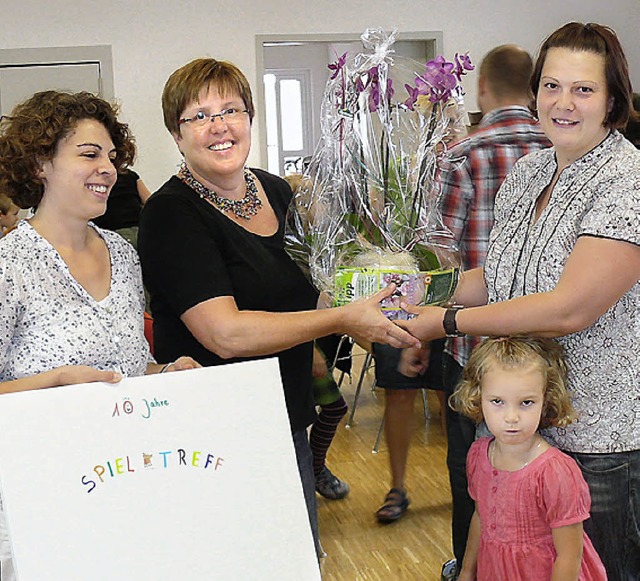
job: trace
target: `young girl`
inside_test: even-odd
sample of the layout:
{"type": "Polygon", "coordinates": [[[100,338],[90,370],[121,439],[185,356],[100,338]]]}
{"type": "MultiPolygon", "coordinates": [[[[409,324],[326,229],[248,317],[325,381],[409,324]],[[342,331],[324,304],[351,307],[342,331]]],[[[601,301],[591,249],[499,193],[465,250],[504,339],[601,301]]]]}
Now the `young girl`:
{"type": "Polygon", "coordinates": [[[463,373],[463,379],[451,399],[452,408],[478,422],[484,420],[494,437],[478,439],[472,446],[467,457],[469,492],[476,503],[459,581],[491,581],[511,579],[538,581],[607,580],[604,567],[583,529],[583,521],[589,518],[590,498],[588,488],[575,461],[551,446],[538,434],[538,429],[550,426],[566,427],[575,417],[565,385],[566,370],[562,357],[562,348],[551,339],[527,338],[495,338],[485,340],[473,353],[463,373]]]}

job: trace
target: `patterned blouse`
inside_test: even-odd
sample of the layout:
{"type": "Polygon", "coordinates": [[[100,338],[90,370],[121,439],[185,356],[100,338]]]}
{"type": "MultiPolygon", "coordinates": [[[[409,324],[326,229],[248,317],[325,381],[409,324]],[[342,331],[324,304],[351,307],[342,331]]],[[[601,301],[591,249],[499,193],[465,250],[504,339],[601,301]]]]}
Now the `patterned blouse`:
{"type": "Polygon", "coordinates": [[[111,259],[111,283],[109,295],[101,301],[97,301],[72,277],[66,264],[56,250],[24,220],[17,229],[0,241],[0,382],[33,375],[64,365],[87,365],[103,370],[117,371],[126,377],[144,375],[148,361],[153,361],[144,334],[144,300],[139,261],[133,248],[117,234],[93,226],[106,243],[111,259]]]}
{"type": "MultiPolygon", "coordinates": [[[[497,195],[495,212],[496,224],[492,232],[484,272],[490,302],[504,301],[514,297],[553,290],[578,237],[583,235],[618,240],[640,245],[640,151],[614,130],[602,143],[563,170],[555,186],[549,203],[537,221],[533,223],[535,203],[544,188],[550,184],[557,168],[554,149],[547,149],[530,154],[518,162],[497,195]]],[[[564,450],[581,453],[613,453],[640,449],[639,312],[640,282],[634,286],[589,328],[557,339],[565,348],[573,404],[581,417],[565,429],[550,429],[547,434],[556,446],[564,450]]],[[[598,277],[598,264],[593,264],[593,275],[598,277]]]]}

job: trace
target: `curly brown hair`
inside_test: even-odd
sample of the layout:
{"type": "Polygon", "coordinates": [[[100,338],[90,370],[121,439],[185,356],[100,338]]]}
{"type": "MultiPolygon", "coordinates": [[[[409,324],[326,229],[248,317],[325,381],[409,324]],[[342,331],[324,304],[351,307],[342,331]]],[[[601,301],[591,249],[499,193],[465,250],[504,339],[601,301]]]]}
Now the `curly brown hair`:
{"type": "Polygon", "coordinates": [[[50,90],[37,93],[14,108],[11,115],[3,117],[0,122],[0,191],[4,192],[21,208],[37,207],[43,197],[44,185],[40,177],[42,164],[53,159],[59,142],[70,134],[81,120],[92,119],[101,123],[108,132],[116,150],[115,166],[118,171],[133,163],[136,151],[134,139],[127,125],[117,120],[118,107],[93,94],[86,92],[73,93],[50,90]]]}
{"type": "Polygon", "coordinates": [[[483,420],[481,397],[482,378],[489,368],[495,365],[510,369],[521,367],[536,366],[541,372],[544,379],[544,403],[539,428],[545,428],[551,426],[564,427],[572,422],[576,417],[566,385],[567,371],[563,357],[564,349],[555,340],[544,338],[524,337],[486,338],[473,352],[463,371],[461,382],[449,400],[449,405],[456,411],[468,417],[477,423],[483,420]]]}

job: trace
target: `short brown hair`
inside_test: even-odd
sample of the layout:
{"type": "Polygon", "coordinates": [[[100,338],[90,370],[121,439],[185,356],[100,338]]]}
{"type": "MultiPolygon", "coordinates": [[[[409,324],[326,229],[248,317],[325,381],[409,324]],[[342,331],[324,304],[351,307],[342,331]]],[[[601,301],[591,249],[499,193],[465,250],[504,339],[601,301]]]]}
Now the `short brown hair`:
{"type": "Polygon", "coordinates": [[[533,69],[533,60],[527,51],[515,45],[507,44],[496,47],[486,54],[481,63],[479,71],[480,76],[485,78],[492,93],[499,97],[520,98],[526,97],[530,99],[534,96],[530,93],[530,80],[533,69]]]}
{"type": "Polygon", "coordinates": [[[594,23],[587,23],[571,22],[563,26],[551,34],[543,43],[539,52],[531,79],[531,87],[533,94],[537,95],[542,71],[549,49],[554,48],[564,48],[576,51],[586,51],[604,56],[604,69],[606,77],[608,95],[613,99],[613,105],[605,120],[605,126],[612,128],[619,128],[624,127],[633,111],[632,100],[632,85],[629,75],[627,59],[615,31],[608,27],[594,23]]]}
{"type": "Polygon", "coordinates": [[[120,170],[133,162],[136,152],[134,140],[127,125],[117,120],[118,107],[89,92],[71,93],[51,90],[36,93],[30,98],[15,107],[11,114],[2,118],[0,125],[0,190],[4,192],[21,208],[37,207],[43,197],[44,185],[39,175],[43,163],[53,159],[58,143],[70,134],[81,120],[92,119],[101,123],[108,132],[116,150],[115,167],[120,170]]]}
{"type": "Polygon", "coordinates": [[[250,85],[244,74],[234,64],[224,61],[218,61],[212,58],[201,58],[192,61],[173,72],[165,84],[162,95],[162,107],[165,126],[173,134],[179,134],[180,128],[179,120],[184,109],[191,103],[196,101],[203,89],[213,88],[219,92],[221,96],[228,96],[237,93],[242,99],[249,114],[250,120],[253,120],[255,112],[250,85]]]}
{"type": "Polygon", "coordinates": [[[541,372],[545,381],[543,410],[540,422],[540,428],[552,426],[564,427],[576,418],[566,385],[567,372],[563,357],[564,349],[552,339],[527,337],[486,338],[473,352],[469,361],[463,371],[462,380],[450,399],[450,404],[453,409],[467,416],[477,423],[483,420],[481,397],[482,378],[489,368],[495,365],[505,368],[536,366],[541,372]]]}

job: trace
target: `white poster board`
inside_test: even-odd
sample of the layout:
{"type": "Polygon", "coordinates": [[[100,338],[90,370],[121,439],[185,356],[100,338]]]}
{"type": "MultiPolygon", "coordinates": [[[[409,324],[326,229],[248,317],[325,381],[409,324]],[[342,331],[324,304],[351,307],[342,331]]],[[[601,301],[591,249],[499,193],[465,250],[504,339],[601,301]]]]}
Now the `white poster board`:
{"type": "Polygon", "coordinates": [[[276,359],[122,380],[119,385],[89,384],[0,396],[0,482],[19,581],[59,581],[116,580],[121,581],[290,580],[295,581],[320,579],[288,421],[276,359]]]}

